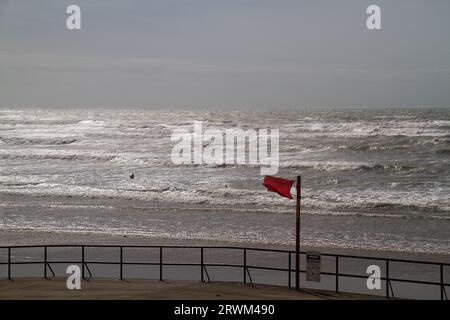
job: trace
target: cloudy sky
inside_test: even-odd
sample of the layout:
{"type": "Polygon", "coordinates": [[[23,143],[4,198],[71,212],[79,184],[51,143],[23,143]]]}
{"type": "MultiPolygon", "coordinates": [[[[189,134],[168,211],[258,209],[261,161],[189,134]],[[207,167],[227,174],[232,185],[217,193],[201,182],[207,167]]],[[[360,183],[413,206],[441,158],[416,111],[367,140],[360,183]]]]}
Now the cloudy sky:
{"type": "Polygon", "coordinates": [[[0,0],[0,108],[38,107],[146,107],[257,108],[300,107],[429,106],[450,107],[450,0],[370,0],[326,0],[145,0],[139,1],[97,0],[0,0]],[[82,12],[82,31],[66,30],[66,7],[72,4],[80,5],[82,12]],[[369,31],[366,27],[366,7],[377,3],[381,8],[382,30],[369,31]]]}

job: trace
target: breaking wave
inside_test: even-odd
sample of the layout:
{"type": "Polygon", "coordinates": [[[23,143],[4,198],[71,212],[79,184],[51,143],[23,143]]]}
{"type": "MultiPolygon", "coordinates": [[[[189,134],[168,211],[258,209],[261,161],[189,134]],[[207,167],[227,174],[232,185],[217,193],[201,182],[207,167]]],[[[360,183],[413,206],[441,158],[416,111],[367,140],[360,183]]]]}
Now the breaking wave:
{"type": "MultiPolygon", "coordinates": [[[[288,213],[292,213],[292,205],[279,197],[264,190],[256,190],[228,188],[202,189],[190,189],[168,186],[162,183],[156,183],[151,187],[141,186],[137,188],[97,188],[86,186],[67,185],[33,180],[28,180],[21,183],[0,180],[0,194],[15,194],[37,196],[48,196],[75,197],[97,199],[117,199],[142,201],[146,203],[162,203],[183,204],[183,210],[201,210],[229,212],[288,213]],[[197,204],[201,207],[191,207],[197,204]]],[[[402,194],[389,194],[374,190],[367,190],[356,193],[349,190],[328,190],[319,193],[306,189],[303,198],[307,214],[350,216],[383,217],[437,219],[450,220],[450,206],[444,201],[438,202],[429,200],[427,193],[420,196],[406,196],[402,194]]]]}
{"type": "MultiPolygon", "coordinates": [[[[401,164],[383,164],[375,163],[375,164],[359,162],[349,162],[343,161],[339,162],[335,161],[283,161],[281,160],[279,164],[279,168],[286,169],[309,169],[328,172],[337,171],[414,171],[423,170],[423,168],[419,168],[411,165],[401,164]]],[[[200,167],[202,166],[210,168],[254,168],[258,168],[263,165],[257,164],[225,164],[227,163],[219,164],[174,164],[171,162],[168,161],[164,162],[160,162],[160,164],[170,167],[200,167]]]]}
{"type": "Polygon", "coordinates": [[[110,161],[116,158],[116,155],[102,155],[85,153],[69,152],[71,151],[64,152],[60,151],[44,150],[36,152],[24,150],[22,151],[10,151],[0,150],[0,159],[5,160],[65,160],[70,161],[81,160],[110,161]]]}
{"type": "Polygon", "coordinates": [[[64,145],[71,144],[77,142],[77,139],[73,138],[57,139],[59,138],[53,139],[34,139],[28,138],[10,137],[12,138],[4,137],[0,137],[0,142],[7,144],[16,145],[64,145]]]}

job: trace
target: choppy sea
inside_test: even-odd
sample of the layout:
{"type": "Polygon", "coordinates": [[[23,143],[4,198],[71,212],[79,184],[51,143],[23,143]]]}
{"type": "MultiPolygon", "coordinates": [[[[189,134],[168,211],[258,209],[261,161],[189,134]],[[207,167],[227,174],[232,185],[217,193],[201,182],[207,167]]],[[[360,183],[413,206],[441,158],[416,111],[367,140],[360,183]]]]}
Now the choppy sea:
{"type": "Polygon", "coordinates": [[[267,111],[212,112],[198,111],[88,110],[0,110],[0,230],[36,230],[74,232],[93,232],[123,235],[130,234],[152,237],[217,240],[289,245],[294,241],[294,202],[264,190],[259,166],[240,164],[206,165],[173,164],[170,156],[174,143],[170,138],[175,129],[183,128],[192,131],[194,121],[202,121],[204,129],[279,129],[280,177],[291,178],[301,174],[303,191],[302,216],[302,240],[304,244],[317,246],[363,248],[439,253],[450,253],[450,109],[398,109],[392,109],[267,111]]]}

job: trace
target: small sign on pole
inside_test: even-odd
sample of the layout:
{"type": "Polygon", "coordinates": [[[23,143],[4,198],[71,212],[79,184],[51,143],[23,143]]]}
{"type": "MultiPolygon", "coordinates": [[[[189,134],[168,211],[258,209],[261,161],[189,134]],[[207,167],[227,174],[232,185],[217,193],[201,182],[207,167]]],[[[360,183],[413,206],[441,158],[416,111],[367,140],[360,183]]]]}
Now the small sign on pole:
{"type": "Polygon", "coordinates": [[[321,253],[319,252],[314,252],[310,251],[312,252],[307,252],[306,275],[306,279],[307,281],[316,282],[320,282],[321,278],[321,253]]]}

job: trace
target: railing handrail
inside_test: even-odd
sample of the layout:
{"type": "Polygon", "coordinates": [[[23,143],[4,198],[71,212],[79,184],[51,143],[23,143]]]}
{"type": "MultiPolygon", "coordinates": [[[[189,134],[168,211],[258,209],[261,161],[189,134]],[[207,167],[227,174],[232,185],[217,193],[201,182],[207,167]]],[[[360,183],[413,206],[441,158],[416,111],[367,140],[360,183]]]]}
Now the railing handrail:
{"type": "MultiPolygon", "coordinates": [[[[149,248],[159,249],[161,247],[169,249],[198,249],[202,248],[207,249],[224,249],[241,250],[269,252],[288,253],[295,254],[294,250],[275,249],[267,248],[250,247],[228,246],[194,245],[115,245],[77,244],[56,244],[54,245],[24,245],[0,246],[0,249],[17,248],[65,248],[63,247],[72,248],[79,248],[83,247],[88,248],[149,248]]],[[[384,257],[378,257],[362,255],[353,255],[334,253],[321,253],[321,256],[345,258],[368,260],[388,261],[392,262],[421,264],[450,266],[450,263],[421,260],[403,259],[384,257]]],[[[307,251],[301,251],[299,253],[304,255],[308,253],[307,251]]]]}

